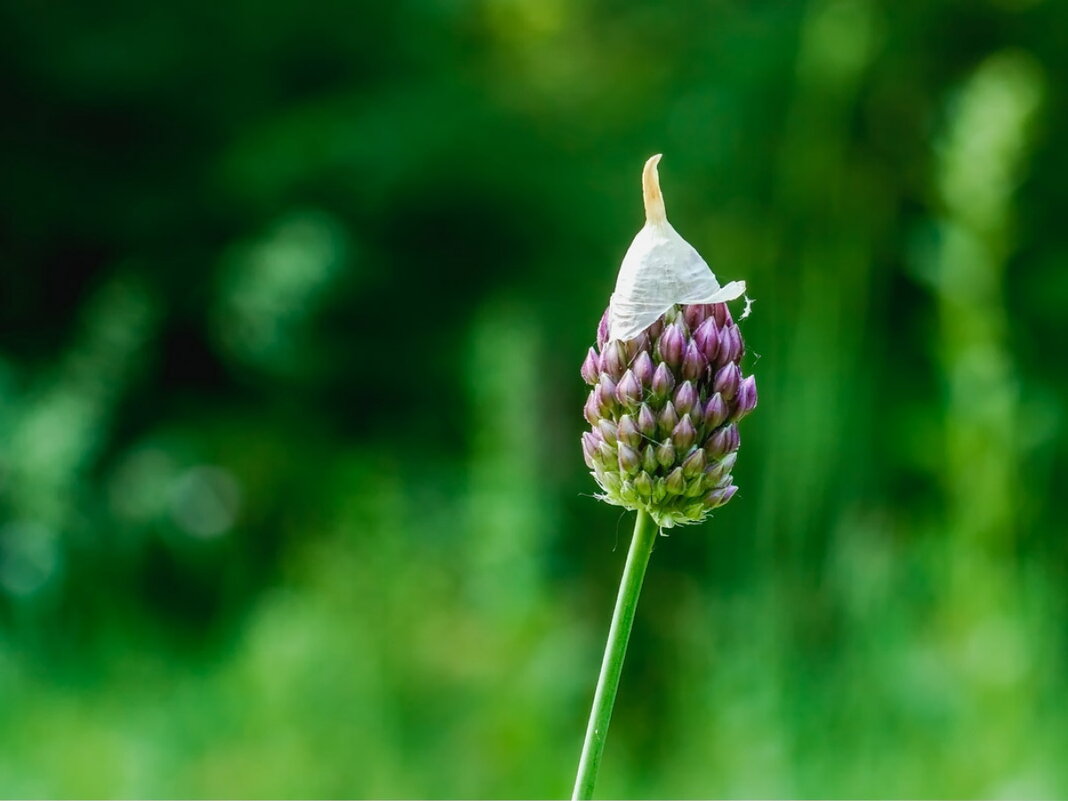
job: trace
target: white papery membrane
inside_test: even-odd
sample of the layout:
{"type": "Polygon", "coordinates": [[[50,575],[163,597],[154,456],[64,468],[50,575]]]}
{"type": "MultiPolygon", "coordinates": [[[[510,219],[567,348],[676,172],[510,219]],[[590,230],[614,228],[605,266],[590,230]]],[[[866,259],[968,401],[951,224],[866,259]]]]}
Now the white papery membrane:
{"type": "Polygon", "coordinates": [[[615,289],[610,300],[609,323],[609,338],[626,341],[635,338],[675,304],[706,304],[726,302],[741,297],[746,289],[745,281],[733,281],[722,287],[708,265],[696,250],[678,234],[667,220],[659,183],[657,164],[662,156],[656,155],[648,160],[643,171],[643,184],[647,221],[630,246],[622,262],[615,289]]]}

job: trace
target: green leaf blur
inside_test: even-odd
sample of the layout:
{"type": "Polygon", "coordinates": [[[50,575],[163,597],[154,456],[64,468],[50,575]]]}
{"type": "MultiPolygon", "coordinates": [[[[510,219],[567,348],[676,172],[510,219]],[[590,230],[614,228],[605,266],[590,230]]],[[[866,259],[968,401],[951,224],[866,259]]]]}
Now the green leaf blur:
{"type": "Polygon", "coordinates": [[[705,524],[659,539],[646,582],[597,792],[604,797],[1059,797],[1068,794],[1068,547],[1065,336],[1068,253],[1061,217],[1068,206],[1068,4],[1048,0],[599,3],[586,0],[115,3],[2,3],[0,25],[0,796],[555,797],[570,789],[631,521],[595,500],[579,447],[585,386],[577,374],[629,242],[641,224],[640,166],[656,152],[672,221],[724,280],[746,279],[756,304],[744,327],[761,406],[742,424],[737,497],[705,524]]]}

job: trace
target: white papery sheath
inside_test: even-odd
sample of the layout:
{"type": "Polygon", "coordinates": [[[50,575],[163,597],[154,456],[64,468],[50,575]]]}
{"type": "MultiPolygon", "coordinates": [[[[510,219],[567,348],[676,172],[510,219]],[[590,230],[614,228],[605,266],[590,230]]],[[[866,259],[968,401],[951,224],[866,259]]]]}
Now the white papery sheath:
{"type": "Polygon", "coordinates": [[[609,324],[609,338],[626,341],[634,338],[676,304],[720,303],[739,298],[745,291],[745,281],[735,281],[721,287],[708,265],[692,246],[679,235],[667,220],[658,177],[657,164],[661,157],[657,155],[648,160],[643,171],[643,188],[647,220],[646,224],[636,236],[624,257],[610,303],[609,324]]]}

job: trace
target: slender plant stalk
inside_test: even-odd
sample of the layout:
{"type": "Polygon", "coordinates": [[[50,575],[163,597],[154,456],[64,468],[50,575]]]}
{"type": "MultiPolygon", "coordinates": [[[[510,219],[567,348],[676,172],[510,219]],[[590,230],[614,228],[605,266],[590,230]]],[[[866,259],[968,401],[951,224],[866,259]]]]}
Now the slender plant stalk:
{"type": "Polygon", "coordinates": [[[647,512],[638,510],[634,531],[619,590],[596,689],[573,793],[573,799],[591,799],[601,760],[635,613],[645,573],[656,537],[657,528],[647,512]]]}

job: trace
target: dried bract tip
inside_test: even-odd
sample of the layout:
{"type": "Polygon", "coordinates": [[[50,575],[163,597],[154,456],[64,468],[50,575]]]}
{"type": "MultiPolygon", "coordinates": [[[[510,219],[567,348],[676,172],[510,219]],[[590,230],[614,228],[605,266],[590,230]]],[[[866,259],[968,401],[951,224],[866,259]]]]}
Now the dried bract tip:
{"type": "Polygon", "coordinates": [[[649,158],[645,164],[642,177],[644,203],[647,223],[651,225],[658,225],[666,222],[666,212],[664,202],[659,183],[659,178],[657,166],[662,157],[660,153],[649,158]]]}

